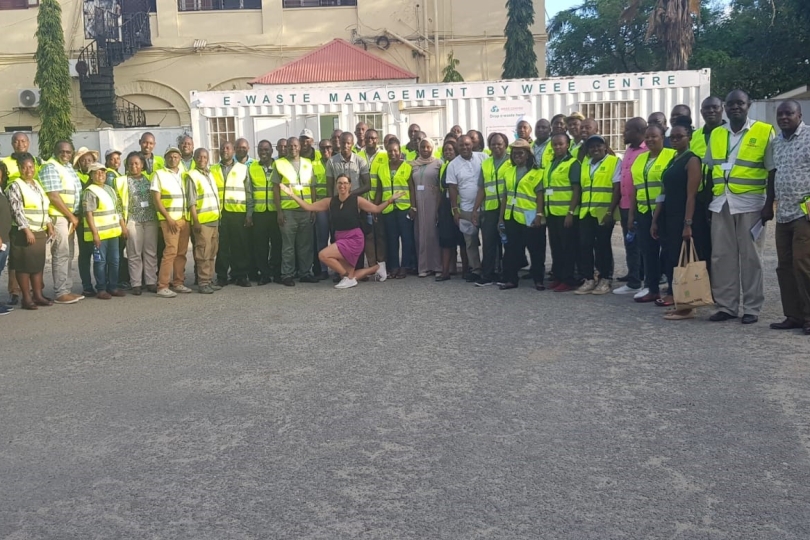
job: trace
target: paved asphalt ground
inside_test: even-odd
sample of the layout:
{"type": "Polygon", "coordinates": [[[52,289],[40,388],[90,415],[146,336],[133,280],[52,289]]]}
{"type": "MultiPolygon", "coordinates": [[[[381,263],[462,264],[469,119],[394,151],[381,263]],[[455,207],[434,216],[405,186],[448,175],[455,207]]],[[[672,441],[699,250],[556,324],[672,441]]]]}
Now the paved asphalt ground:
{"type": "MultiPolygon", "coordinates": [[[[706,308],[698,321],[668,322],[661,319],[662,309],[613,295],[581,297],[529,290],[479,289],[455,280],[441,284],[415,277],[338,292],[325,284],[243,289],[230,286],[212,297],[194,294],[167,301],[148,295],[14,313],[0,319],[0,538],[7,539],[540,539],[805,540],[810,538],[810,337],[768,330],[767,323],[781,318],[771,231],[766,253],[767,305],[759,324],[709,323],[706,308]]],[[[623,254],[617,245],[617,267],[623,268],[623,254]]]]}

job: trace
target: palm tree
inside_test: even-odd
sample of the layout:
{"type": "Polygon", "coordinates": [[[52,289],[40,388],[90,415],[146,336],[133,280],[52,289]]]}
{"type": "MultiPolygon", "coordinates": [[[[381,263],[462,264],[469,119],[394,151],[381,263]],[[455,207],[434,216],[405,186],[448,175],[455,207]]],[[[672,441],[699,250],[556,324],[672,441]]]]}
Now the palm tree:
{"type": "MultiPolygon", "coordinates": [[[[656,0],[655,4],[649,18],[646,38],[647,42],[654,38],[662,44],[665,52],[667,70],[683,70],[688,68],[688,62],[691,55],[694,43],[694,34],[693,27],[695,20],[700,14],[700,0],[656,0]]],[[[637,13],[642,7],[643,0],[632,0],[622,14],[622,22],[628,22],[634,19],[637,13]]]]}

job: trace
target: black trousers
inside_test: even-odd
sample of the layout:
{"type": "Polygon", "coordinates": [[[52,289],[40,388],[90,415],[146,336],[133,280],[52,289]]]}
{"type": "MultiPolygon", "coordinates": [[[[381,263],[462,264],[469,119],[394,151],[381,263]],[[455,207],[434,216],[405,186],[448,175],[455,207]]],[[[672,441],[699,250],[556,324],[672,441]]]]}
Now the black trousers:
{"type": "Polygon", "coordinates": [[[248,273],[250,262],[250,230],[244,226],[246,212],[231,212],[223,210],[219,227],[219,247],[215,264],[215,269],[218,279],[227,281],[229,268],[231,278],[235,280],[248,277],[248,273]]]}
{"type": "Polygon", "coordinates": [[[564,227],[566,216],[547,216],[548,238],[552,259],[552,273],[555,280],[572,286],[576,284],[574,273],[575,264],[578,252],[578,235],[579,221],[577,217],[572,216],[572,225],[569,229],[564,227]]]}
{"type": "Polygon", "coordinates": [[[545,269],[546,235],[546,226],[536,227],[528,227],[510,219],[505,222],[507,241],[505,248],[503,264],[503,282],[519,285],[518,272],[525,264],[525,252],[528,248],[531,261],[530,276],[536,284],[543,284],[545,269]]]}
{"type": "Polygon", "coordinates": [[[279,280],[281,275],[281,251],[282,247],[281,232],[278,223],[278,213],[274,211],[253,213],[253,226],[250,232],[251,236],[252,253],[251,274],[255,276],[268,277],[279,280]]]}
{"type": "Polygon", "coordinates": [[[638,226],[636,230],[636,239],[640,241],[645,275],[645,286],[651,294],[658,294],[660,290],[659,285],[659,281],[661,274],[661,253],[659,241],[652,238],[650,234],[650,230],[652,222],[652,211],[645,213],[638,213],[636,219],[638,226]]]}
{"type": "Polygon", "coordinates": [[[594,279],[594,267],[599,273],[600,279],[612,279],[614,263],[611,241],[613,230],[613,222],[610,226],[601,225],[598,219],[589,214],[580,220],[579,227],[579,268],[583,278],[587,280],[594,279]]]}
{"type": "Polygon", "coordinates": [[[497,281],[502,261],[502,246],[498,229],[499,214],[499,210],[484,211],[480,215],[480,225],[483,249],[482,266],[482,276],[487,279],[497,281]]]}

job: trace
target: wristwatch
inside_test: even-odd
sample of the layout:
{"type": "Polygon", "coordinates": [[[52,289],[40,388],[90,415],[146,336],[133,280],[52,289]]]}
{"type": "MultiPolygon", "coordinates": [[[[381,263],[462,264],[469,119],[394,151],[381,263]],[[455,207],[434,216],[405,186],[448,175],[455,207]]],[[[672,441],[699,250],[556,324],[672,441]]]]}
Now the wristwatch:
{"type": "Polygon", "coordinates": [[[568,210],[568,215],[573,216],[574,214],[575,213],[571,210],[568,210]]]}
{"type": "Polygon", "coordinates": [[[684,222],[685,225],[691,226],[693,222],[693,220],[691,219],[685,219],[684,222]]]}

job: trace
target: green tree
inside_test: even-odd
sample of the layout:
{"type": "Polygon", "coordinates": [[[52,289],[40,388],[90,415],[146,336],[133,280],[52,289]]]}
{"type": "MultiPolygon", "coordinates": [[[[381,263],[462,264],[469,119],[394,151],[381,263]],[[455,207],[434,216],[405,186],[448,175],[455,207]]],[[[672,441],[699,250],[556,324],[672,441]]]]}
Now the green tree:
{"type": "Polygon", "coordinates": [[[458,65],[461,64],[459,60],[454,58],[454,53],[452,52],[448,54],[448,65],[443,68],[443,82],[463,82],[464,80],[461,74],[457,70],[458,65]]]}
{"type": "Polygon", "coordinates": [[[41,120],[39,135],[39,145],[40,155],[44,158],[50,157],[56,142],[62,139],[70,140],[74,132],[71,114],[69,65],[65,48],[64,35],[61,20],[61,8],[57,0],[41,0],[37,20],[38,27],[36,32],[37,46],[35,57],[37,68],[34,81],[40,90],[40,102],[38,109],[41,120]]]}
{"type": "MultiPolygon", "coordinates": [[[[699,16],[701,0],[657,0],[650,13],[647,25],[646,40],[655,39],[663,49],[666,60],[666,70],[683,70],[687,68],[694,44],[694,17],[699,16]]],[[[645,3],[645,0],[632,0],[622,15],[622,21],[633,21],[645,3]]]]}
{"type": "Polygon", "coordinates": [[[643,0],[639,10],[620,24],[626,5],[626,0],[584,0],[580,6],[560,12],[548,23],[547,73],[551,76],[569,76],[587,74],[638,72],[658,70],[663,66],[663,55],[645,37],[647,32],[648,14],[656,0],[643,0]],[[612,25],[605,21],[616,21],[612,25]]]}
{"type": "Polygon", "coordinates": [[[506,4],[507,12],[507,23],[505,29],[505,57],[503,65],[503,79],[522,78],[538,78],[537,63],[537,58],[534,48],[534,39],[531,29],[535,19],[533,0],[507,0],[506,4]]]}

